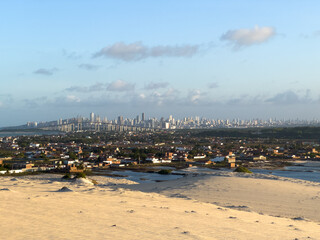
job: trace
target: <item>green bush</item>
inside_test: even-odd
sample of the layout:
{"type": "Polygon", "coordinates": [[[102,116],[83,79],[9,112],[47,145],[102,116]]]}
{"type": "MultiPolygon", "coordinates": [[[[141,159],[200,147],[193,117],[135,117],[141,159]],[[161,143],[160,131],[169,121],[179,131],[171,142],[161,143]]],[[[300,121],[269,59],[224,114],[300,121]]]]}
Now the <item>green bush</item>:
{"type": "Polygon", "coordinates": [[[250,170],[242,166],[237,167],[234,171],[235,172],[250,173],[252,173],[250,170]]]}
{"type": "Polygon", "coordinates": [[[82,172],[80,172],[76,174],[75,178],[86,178],[86,174],[82,172]]]}
{"type": "Polygon", "coordinates": [[[98,185],[98,182],[95,180],[91,179],[91,181],[94,185],[98,185]]]}
{"type": "Polygon", "coordinates": [[[71,175],[72,174],[68,173],[66,174],[61,178],[66,179],[71,179],[71,175]]]}
{"type": "Polygon", "coordinates": [[[160,174],[166,175],[171,174],[172,170],[164,169],[161,170],[157,173],[160,174]]]}

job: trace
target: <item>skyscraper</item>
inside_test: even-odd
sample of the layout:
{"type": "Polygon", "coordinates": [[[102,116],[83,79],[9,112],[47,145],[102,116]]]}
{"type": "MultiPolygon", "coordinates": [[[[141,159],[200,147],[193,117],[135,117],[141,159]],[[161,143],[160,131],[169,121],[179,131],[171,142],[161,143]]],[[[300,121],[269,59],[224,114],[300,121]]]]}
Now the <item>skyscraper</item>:
{"type": "Polygon", "coordinates": [[[142,120],[144,123],[145,119],[145,113],[142,113],[142,120]]]}
{"type": "Polygon", "coordinates": [[[94,113],[92,113],[94,112],[90,113],[90,122],[94,122],[95,120],[94,113]]]}
{"type": "Polygon", "coordinates": [[[124,116],[118,116],[118,123],[119,125],[123,125],[124,124],[123,117],[124,116]]]}

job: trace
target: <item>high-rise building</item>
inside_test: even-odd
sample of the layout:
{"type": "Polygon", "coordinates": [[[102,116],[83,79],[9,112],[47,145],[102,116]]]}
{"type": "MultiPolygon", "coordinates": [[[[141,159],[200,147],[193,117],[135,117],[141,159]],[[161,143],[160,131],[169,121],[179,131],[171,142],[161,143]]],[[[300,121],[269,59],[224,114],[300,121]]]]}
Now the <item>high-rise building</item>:
{"type": "Polygon", "coordinates": [[[92,113],[94,112],[90,113],[90,122],[94,122],[95,120],[94,113],[92,113]]]}
{"type": "Polygon", "coordinates": [[[123,117],[124,116],[118,116],[118,123],[119,125],[123,125],[124,124],[123,117]]]}
{"type": "Polygon", "coordinates": [[[170,127],[170,123],[168,122],[163,122],[162,124],[162,128],[167,129],[171,128],[170,127]]]}
{"type": "Polygon", "coordinates": [[[142,113],[142,120],[144,123],[145,119],[145,113],[142,113]]]}

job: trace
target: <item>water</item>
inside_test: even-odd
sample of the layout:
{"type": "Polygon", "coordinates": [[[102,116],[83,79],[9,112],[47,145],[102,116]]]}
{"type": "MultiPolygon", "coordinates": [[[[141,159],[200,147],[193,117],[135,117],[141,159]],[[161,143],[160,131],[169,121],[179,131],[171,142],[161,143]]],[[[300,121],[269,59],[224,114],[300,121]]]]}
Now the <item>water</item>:
{"type": "MultiPolygon", "coordinates": [[[[305,180],[309,181],[320,182],[320,161],[305,161],[293,166],[288,166],[283,169],[279,170],[251,169],[252,172],[257,173],[297,179],[305,180]]],[[[140,172],[136,172],[128,170],[122,171],[107,171],[106,173],[110,174],[121,175],[126,177],[114,177],[117,178],[123,178],[137,182],[141,183],[146,182],[166,181],[170,180],[174,180],[183,177],[183,175],[177,175],[171,174],[167,175],[163,175],[155,173],[140,172]]],[[[178,170],[174,170],[173,173],[186,174],[196,174],[215,175],[218,173],[222,173],[232,172],[234,169],[224,169],[216,170],[208,168],[202,167],[197,167],[196,166],[178,170]]],[[[167,167],[155,167],[152,169],[169,169],[173,170],[175,168],[167,167]]]]}
{"type": "Polygon", "coordinates": [[[273,170],[255,169],[251,169],[252,172],[256,173],[269,174],[277,176],[292,178],[305,180],[309,181],[320,182],[320,161],[306,161],[293,166],[290,166],[286,167],[282,170],[273,170]]]}
{"type": "MultiPolygon", "coordinates": [[[[249,169],[254,173],[256,173],[272,175],[289,178],[305,180],[309,181],[320,182],[320,161],[305,161],[300,163],[293,166],[289,166],[284,168],[284,169],[275,170],[255,169],[249,169]]],[[[218,171],[213,169],[197,167],[192,167],[181,170],[177,171],[177,172],[184,173],[197,173],[202,174],[200,173],[207,174],[216,174],[218,171]]],[[[219,171],[226,172],[231,172],[234,170],[228,169],[220,169],[219,171]]]]}
{"type": "MultiPolygon", "coordinates": [[[[184,176],[180,175],[174,175],[170,174],[168,175],[164,175],[156,173],[136,172],[128,170],[124,171],[114,171],[112,172],[108,171],[105,173],[111,174],[127,176],[124,178],[129,180],[141,183],[149,182],[164,181],[179,179],[180,178],[184,176]]],[[[122,178],[124,177],[114,177],[117,178],[122,178]]]]}

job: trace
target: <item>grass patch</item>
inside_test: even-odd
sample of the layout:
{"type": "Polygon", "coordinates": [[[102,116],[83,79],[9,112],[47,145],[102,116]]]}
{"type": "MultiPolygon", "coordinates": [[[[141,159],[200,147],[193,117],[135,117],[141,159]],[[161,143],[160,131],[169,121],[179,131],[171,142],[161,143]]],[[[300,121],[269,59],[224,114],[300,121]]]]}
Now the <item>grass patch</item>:
{"type": "Polygon", "coordinates": [[[75,177],[76,178],[86,178],[86,174],[84,172],[80,172],[76,174],[75,177]]]}
{"type": "Polygon", "coordinates": [[[64,179],[71,179],[71,175],[72,174],[68,173],[66,174],[61,178],[64,179]]]}
{"type": "Polygon", "coordinates": [[[172,170],[167,169],[163,169],[159,171],[158,170],[158,174],[166,175],[171,174],[172,170]]]}
{"type": "Polygon", "coordinates": [[[250,173],[252,173],[250,170],[242,166],[237,167],[234,171],[235,172],[250,173]]]}
{"type": "Polygon", "coordinates": [[[94,185],[98,185],[98,182],[96,180],[90,179],[91,181],[94,185]]]}

